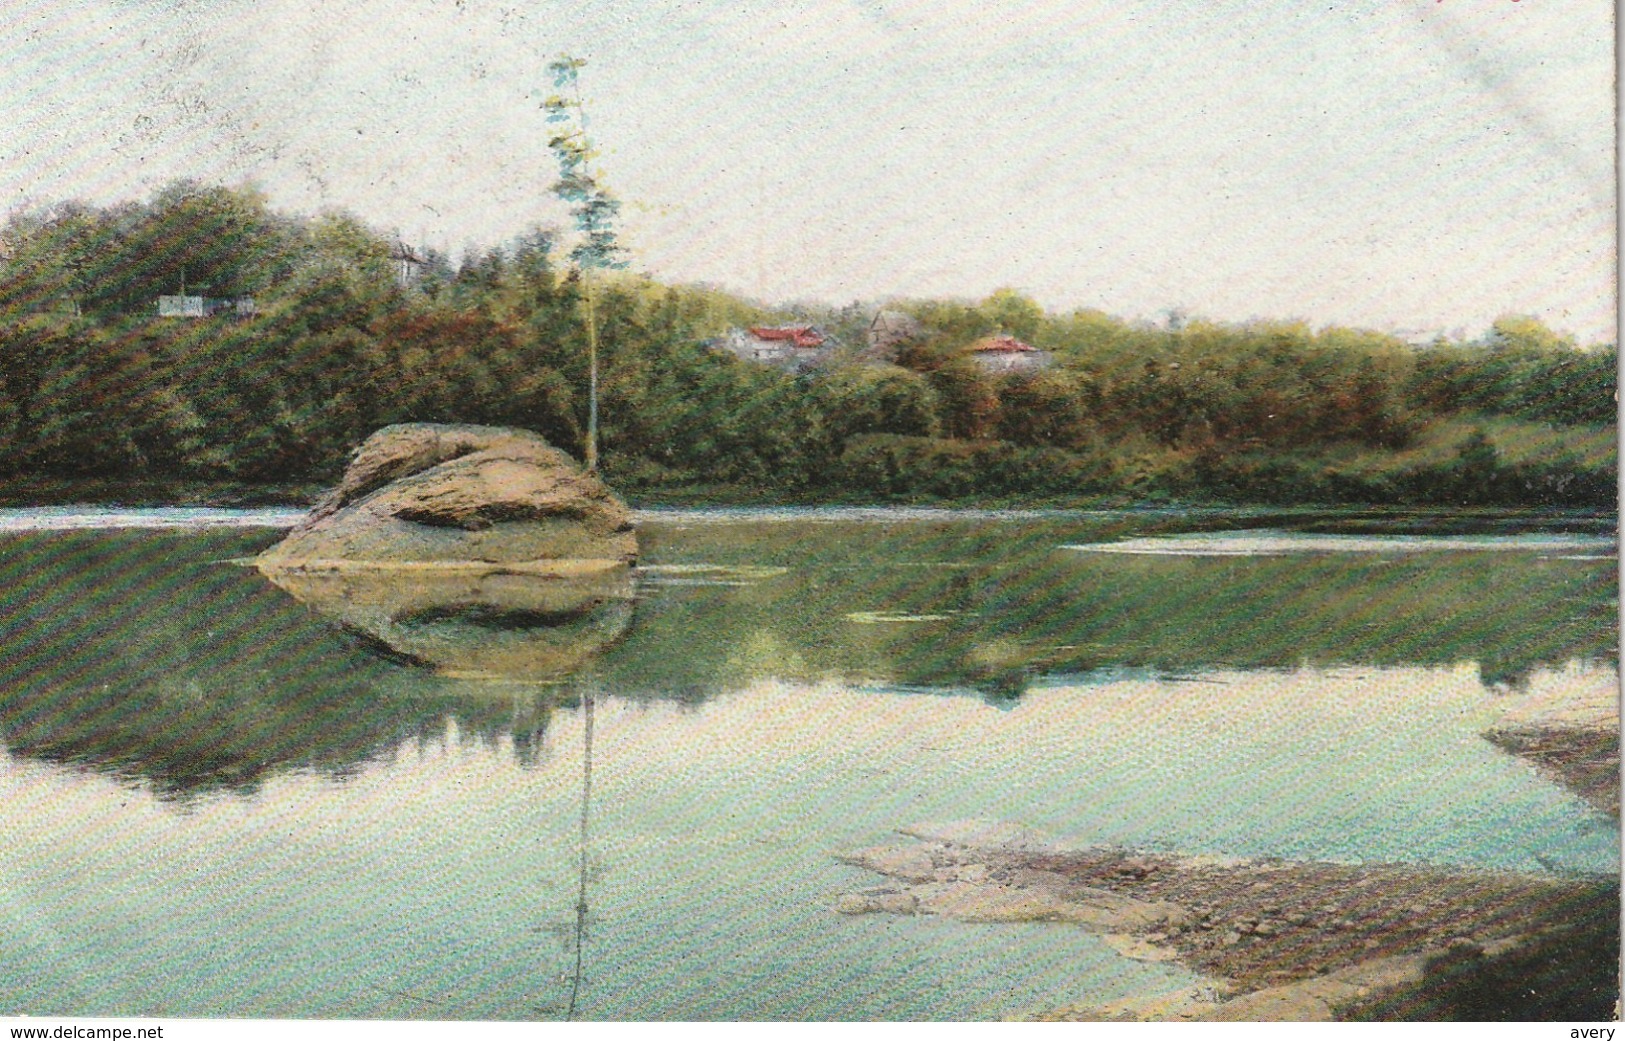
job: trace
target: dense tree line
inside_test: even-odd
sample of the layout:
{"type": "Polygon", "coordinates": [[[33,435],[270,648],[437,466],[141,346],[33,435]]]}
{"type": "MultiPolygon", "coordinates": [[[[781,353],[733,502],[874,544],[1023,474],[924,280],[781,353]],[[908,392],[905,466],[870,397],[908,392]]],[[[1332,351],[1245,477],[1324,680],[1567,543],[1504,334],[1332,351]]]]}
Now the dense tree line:
{"type": "MultiPolygon", "coordinates": [[[[926,331],[885,360],[861,350],[871,307],[765,307],[716,291],[612,272],[594,279],[600,357],[603,465],[611,480],[635,492],[799,499],[1106,501],[1190,500],[1611,505],[1614,500],[1615,346],[1580,347],[1528,317],[1501,318],[1482,339],[1416,347],[1380,333],[1285,322],[1140,324],[1087,310],[1054,316],[1017,292],[1001,291],[980,302],[901,302],[926,331]],[[742,361],[704,345],[733,326],[790,320],[816,322],[845,345],[817,369],[799,374],[742,361]],[[992,373],[973,360],[968,345],[993,332],[1017,336],[1047,352],[1054,364],[1034,371],[992,373]]],[[[257,484],[330,481],[356,444],[378,426],[414,419],[528,426],[579,456],[585,436],[587,367],[581,279],[553,236],[540,230],[497,248],[464,250],[457,264],[430,250],[413,278],[401,280],[393,241],[343,213],[304,218],[274,213],[256,192],[179,182],[144,202],[102,208],[69,203],[11,215],[0,235],[0,477],[176,478],[257,484]],[[158,318],[157,297],[185,292],[256,299],[256,314],[208,319],[158,318]]]]}

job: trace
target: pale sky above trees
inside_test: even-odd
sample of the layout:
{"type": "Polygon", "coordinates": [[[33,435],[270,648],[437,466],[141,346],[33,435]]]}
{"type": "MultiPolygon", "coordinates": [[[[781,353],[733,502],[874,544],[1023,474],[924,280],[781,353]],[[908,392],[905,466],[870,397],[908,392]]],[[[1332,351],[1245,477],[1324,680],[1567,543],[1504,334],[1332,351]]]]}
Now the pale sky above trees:
{"type": "Polygon", "coordinates": [[[449,249],[507,239],[538,223],[564,225],[540,102],[552,88],[545,65],[560,50],[580,55],[603,179],[625,202],[623,237],[637,267],[665,279],[708,282],[769,300],[981,295],[1015,285],[1052,309],[1087,307],[1152,319],[1171,306],[1225,321],[1264,316],[1400,330],[1483,330],[1502,312],[1527,312],[1587,340],[1615,338],[1613,10],[1606,0],[1360,0],[1338,4],[1132,0],[1006,4],[952,0],[827,0],[801,4],[675,0],[55,0],[0,6],[0,198],[8,209],[76,197],[95,202],[145,196],[175,176],[261,185],[275,206],[305,213],[338,206],[418,243],[449,249]]]}

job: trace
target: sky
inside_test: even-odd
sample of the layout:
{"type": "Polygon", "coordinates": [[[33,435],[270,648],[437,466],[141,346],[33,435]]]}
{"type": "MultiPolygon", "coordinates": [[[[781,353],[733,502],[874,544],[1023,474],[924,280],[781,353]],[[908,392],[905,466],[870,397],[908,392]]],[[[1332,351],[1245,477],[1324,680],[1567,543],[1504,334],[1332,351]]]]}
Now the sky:
{"type": "Polygon", "coordinates": [[[1001,286],[1024,290],[1054,312],[1086,307],[1153,321],[1172,308],[1226,322],[1272,317],[1407,332],[1481,333],[1501,313],[1527,313],[1591,342],[1616,338],[1614,10],[1608,0],[1074,0],[1031,3],[926,0],[0,0],[0,208],[141,198],[177,176],[261,187],[283,211],[346,210],[411,242],[449,250],[496,244],[538,225],[564,227],[540,100],[553,89],[544,67],[560,51],[588,59],[582,75],[602,179],[626,204],[621,232],[638,268],[664,280],[711,284],[766,301],[982,296],[1001,286]]]}

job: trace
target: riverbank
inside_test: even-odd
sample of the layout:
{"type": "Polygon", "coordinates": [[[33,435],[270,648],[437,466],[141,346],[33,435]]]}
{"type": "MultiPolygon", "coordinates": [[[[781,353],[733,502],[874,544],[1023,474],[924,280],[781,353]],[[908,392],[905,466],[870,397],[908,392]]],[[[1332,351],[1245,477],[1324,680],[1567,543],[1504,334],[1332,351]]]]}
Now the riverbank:
{"type": "MultiPolygon", "coordinates": [[[[55,506],[90,504],[106,506],[309,507],[325,493],[332,482],[257,483],[169,478],[72,477],[20,475],[0,479],[0,507],[55,506]]],[[[819,494],[770,492],[727,484],[703,484],[649,487],[616,482],[613,472],[608,477],[632,507],[645,509],[858,507],[862,508],[1085,509],[1183,508],[1195,505],[1162,498],[1144,501],[1125,496],[967,496],[947,498],[927,495],[902,497],[877,495],[861,487],[819,494]]],[[[1207,508],[1237,508],[1235,503],[1201,503],[1207,508]]]]}
{"type": "Polygon", "coordinates": [[[1618,819],[1620,812],[1620,734],[1617,726],[1611,729],[1600,726],[1536,726],[1492,729],[1483,736],[1497,746],[1529,762],[1539,771],[1574,792],[1590,804],[1618,819]]]}
{"type": "Polygon", "coordinates": [[[1499,706],[1498,721],[1481,735],[1494,745],[1530,764],[1536,771],[1618,820],[1620,813],[1620,718],[1618,692],[1614,687],[1580,684],[1559,684],[1532,688],[1513,694],[1499,706]]]}
{"type": "Polygon", "coordinates": [[[87,477],[77,478],[26,475],[0,479],[0,508],[82,506],[146,508],[161,507],[202,507],[228,509],[247,509],[281,507],[306,509],[327,491],[327,485],[313,482],[268,484],[162,478],[136,479],[87,477]]]}
{"type": "Polygon", "coordinates": [[[1108,848],[1064,850],[1011,825],[962,822],[903,829],[916,843],[854,851],[840,858],[886,876],[889,883],[841,896],[835,909],[843,913],[935,914],[963,921],[1067,921],[1098,932],[1116,952],[1135,960],[1179,962],[1201,974],[1202,982],[1170,994],[1044,1011],[1039,1019],[1106,1021],[1227,1020],[1323,1020],[1373,1015],[1377,1018],[1522,1018],[1610,1019],[1617,993],[1619,890],[1614,878],[1474,871],[1415,865],[1361,865],[1183,856],[1108,848]],[[1520,987],[1487,994],[1473,980],[1531,960],[1559,987],[1531,996],[1520,987]],[[1468,997],[1447,998],[1451,986],[1468,997]]]}

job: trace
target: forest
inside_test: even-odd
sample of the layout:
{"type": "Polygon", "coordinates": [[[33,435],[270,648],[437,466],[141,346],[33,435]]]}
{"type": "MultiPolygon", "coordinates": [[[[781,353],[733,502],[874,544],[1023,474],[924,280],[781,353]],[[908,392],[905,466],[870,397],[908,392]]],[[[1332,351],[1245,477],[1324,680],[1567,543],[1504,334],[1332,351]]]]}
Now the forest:
{"type": "MultiPolygon", "coordinates": [[[[1616,344],[1582,345],[1528,316],[1504,315],[1478,337],[1415,345],[1381,332],[1272,320],[1129,322],[1092,309],[1053,314],[1014,289],[977,301],[908,300],[867,303],[766,305],[708,287],[666,284],[628,271],[591,271],[600,362],[601,470],[634,503],[921,503],[1010,505],[1331,504],[1570,507],[1613,511],[1616,504],[1616,344]],[[838,346],[821,364],[799,373],[745,361],[707,345],[733,327],[816,323],[838,346]],[[969,344],[998,332],[1045,350],[1054,363],[1034,371],[990,372],[971,358],[969,344]],[[868,323],[880,306],[913,316],[921,333],[884,358],[864,349],[868,323]]],[[[582,273],[557,233],[540,228],[502,245],[417,253],[405,278],[397,239],[342,212],[300,217],[274,211],[259,191],[181,181],[143,201],[104,206],[65,202],[12,211],[0,233],[0,494],[7,502],[99,501],[303,502],[340,473],[351,450],[378,427],[407,420],[525,426],[581,458],[587,419],[587,341],[582,273]],[[254,301],[252,312],[199,318],[159,317],[157,299],[180,293],[254,301]]]]}

